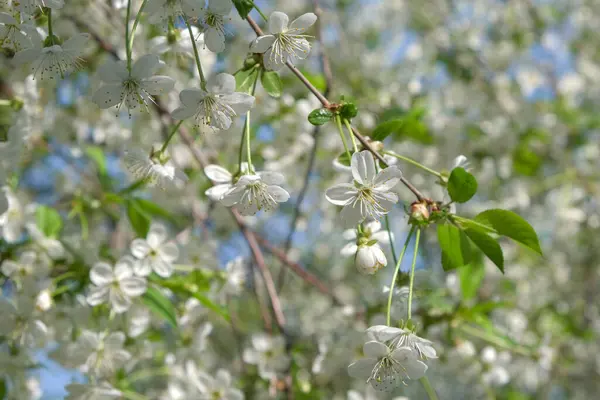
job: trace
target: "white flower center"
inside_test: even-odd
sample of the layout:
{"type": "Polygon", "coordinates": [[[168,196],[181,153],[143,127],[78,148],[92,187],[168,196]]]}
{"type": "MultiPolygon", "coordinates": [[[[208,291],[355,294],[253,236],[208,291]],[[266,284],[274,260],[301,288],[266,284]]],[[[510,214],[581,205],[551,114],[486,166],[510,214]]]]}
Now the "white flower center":
{"type": "Polygon", "coordinates": [[[277,64],[283,64],[287,61],[289,57],[298,58],[303,58],[310,51],[304,46],[306,35],[298,34],[298,29],[291,29],[281,33],[275,34],[275,40],[272,46],[272,51],[269,58],[273,62],[277,64]]]}
{"type": "Polygon", "coordinates": [[[238,114],[226,103],[219,99],[218,95],[213,94],[209,94],[201,101],[200,106],[196,115],[196,120],[201,122],[206,125],[213,126],[219,128],[225,128],[226,126],[224,119],[228,119],[230,120],[238,114]]]}
{"type": "Polygon", "coordinates": [[[352,202],[352,206],[354,207],[358,201],[361,208],[361,214],[364,215],[366,214],[376,220],[377,220],[383,215],[387,213],[387,210],[381,206],[378,200],[377,195],[371,188],[362,186],[358,188],[357,194],[355,198],[352,202]],[[364,206],[364,213],[363,211],[364,206]]]}
{"type": "Polygon", "coordinates": [[[263,209],[269,210],[273,208],[277,205],[277,202],[269,192],[267,184],[258,179],[257,181],[247,184],[245,193],[242,198],[241,203],[251,205],[255,201],[259,210],[263,209]]]}

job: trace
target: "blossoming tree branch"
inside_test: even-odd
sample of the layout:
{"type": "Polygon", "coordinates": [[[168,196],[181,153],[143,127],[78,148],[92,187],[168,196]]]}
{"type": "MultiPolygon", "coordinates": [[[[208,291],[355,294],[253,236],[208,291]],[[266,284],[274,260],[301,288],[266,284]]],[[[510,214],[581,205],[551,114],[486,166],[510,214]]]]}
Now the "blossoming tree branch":
{"type": "MultiPolygon", "coordinates": [[[[524,364],[540,362],[546,339],[532,334],[519,341],[498,326],[494,314],[511,307],[501,288],[481,282],[504,280],[519,263],[544,263],[538,233],[513,206],[502,207],[505,190],[490,190],[479,159],[470,155],[483,150],[458,146],[456,137],[434,143],[429,115],[437,107],[419,81],[401,82],[383,72],[378,77],[370,54],[382,46],[388,50],[375,64],[391,63],[398,46],[391,24],[388,33],[355,41],[359,24],[343,22],[363,6],[367,26],[371,11],[384,20],[404,6],[385,0],[378,6],[362,1],[318,2],[231,0],[5,0],[0,6],[0,111],[1,195],[0,399],[41,398],[46,391],[57,390],[67,399],[290,399],[479,398],[479,391],[495,399],[494,388],[509,383],[501,359],[520,358],[524,364]],[[41,355],[63,369],[66,379],[42,388],[41,355]],[[482,367],[473,373],[464,370],[465,346],[482,347],[482,367]],[[469,372],[473,396],[454,393],[469,372]]],[[[496,90],[483,71],[467,85],[483,85],[487,93],[496,90]]],[[[439,110],[438,125],[457,137],[447,120],[468,114],[445,116],[439,110]]],[[[426,56],[409,48],[409,63],[426,56]]],[[[432,19],[443,18],[443,11],[427,9],[432,19]]],[[[498,398],[516,399],[507,388],[498,398]]],[[[532,160],[525,144],[519,157],[532,160]]],[[[436,30],[426,21],[423,36],[436,30]]],[[[485,101],[503,102],[496,95],[485,101]]]]}

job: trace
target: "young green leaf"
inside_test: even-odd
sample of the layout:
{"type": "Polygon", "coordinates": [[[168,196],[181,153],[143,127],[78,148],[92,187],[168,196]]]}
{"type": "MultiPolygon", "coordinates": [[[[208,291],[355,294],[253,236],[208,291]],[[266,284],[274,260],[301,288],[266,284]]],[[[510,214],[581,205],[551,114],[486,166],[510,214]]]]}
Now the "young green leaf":
{"type": "Polygon", "coordinates": [[[355,104],[351,103],[344,103],[340,108],[339,110],[340,116],[344,119],[350,120],[355,117],[358,113],[358,109],[355,104]]]}
{"type": "Polygon", "coordinates": [[[106,160],[104,152],[100,147],[96,146],[91,146],[86,148],[86,153],[89,158],[93,160],[97,167],[100,175],[106,175],[107,171],[106,160]]]}
{"type": "Polygon", "coordinates": [[[453,169],[448,180],[448,192],[452,200],[459,203],[464,203],[471,199],[476,193],[478,186],[477,182],[474,176],[461,167],[458,167],[453,169]]]}
{"type": "Polygon", "coordinates": [[[253,85],[255,80],[258,79],[259,68],[251,68],[247,70],[241,70],[235,74],[236,86],[236,91],[245,93],[249,92],[253,85]]]}
{"type": "Polygon", "coordinates": [[[468,240],[462,231],[452,224],[439,224],[437,230],[438,239],[442,254],[442,265],[444,270],[447,271],[460,267],[468,263],[471,257],[468,240]]]}
{"type": "Polygon", "coordinates": [[[54,209],[43,205],[37,207],[36,212],[36,223],[38,227],[46,236],[55,238],[59,236],[61,230],[63,225],[61,215],[54,209]]]}
{"type": "Polygon", "coordinates": [[[278,98],[282,95],[283,85],[281,79],[277,71],[264,71],[261,76],[261,83],[266,92],[272,97],[278,98]]]}
{"type": "Polygon", "coordinates": [[[172,326],[176,328],[177,326],[177,318],[175,309],[172,303],[161,291],[154,287],[148,287],[146,293],[142,296],[142,300],[145,305],[156,314],[164,319],[172,326]]]}
{"type": "Polygon", "coordinates": [[[322,125],[328,122],[333,118],[334,114],[329,109],[323,108],[319,108],[321,109],[316,109],[311,112],[308,117],[309,122],[314,125],[322,125]]]}
{"type": "Polygon", "coordinates": [[[475,218],[476,222],[483,224],[492,228],[499,234],[510,238],[526,246],[542,255],[538,237],[535,231],[530,224],[517,214],[511,211],[499,209],[491,209],[478,214],[475,218]]]}
{"type": "Polygon", "coordinates": [[[484,230],[471,227],[467,227],[464,231],[466,234],[481,251],[499,268],[502,273],[504,273],[504,261],[502,249],[496,240],[487,234],[484,230]]]}
{"type": "Polygon", "coordinates": [[[382,141],[386,138],[391,134],[400,130],[401,130],[405,120],[399,119],[392,119],[394,120],[387,121],[380,124],[373,131],[371,136],[373,140],[378,141],[382,141]]]}
{"type": "Polygon", "coordinates": [[[479,262],[472,262],[459,268],[458,271],[462,296],[464,300],[468,300],[474,298],[483,280],[485,272],[483,263],[479,262]]]}
{"type": "Polygon", "coordinates": [[[233,3],[239,14],[242,19],[246,18],[253,8],[253,2],[250,0],[233,0],[233,3]]]}
{"type": "Polygon", "coordinates": [[[129,200],[127,203],[127,214],[130,221],[132,227],[137,236],[142,238],[146,237],[149,230],[151,220],[149,216],[140,208],[137,202],[133,200],[129,200]]]}

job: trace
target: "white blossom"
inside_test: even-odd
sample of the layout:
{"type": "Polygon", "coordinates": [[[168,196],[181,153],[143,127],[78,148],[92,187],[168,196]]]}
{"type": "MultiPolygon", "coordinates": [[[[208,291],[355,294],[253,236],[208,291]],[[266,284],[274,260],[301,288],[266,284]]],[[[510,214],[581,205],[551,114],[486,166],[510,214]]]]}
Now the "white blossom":
{"type": "Polygon", "coordinates": [[[147,54],[138,59],[128,72],[126,61],[116,61],[109,60],[97,70],[100,79],[107,83],[96,91],[92,97],[93,102],[104,110],[117,105],[119,111],[124,104],[130,116],[133,111],[143,107],[148,111],[148,105],[155,100],[150,97],[169,92],[174,87],[174,80],[168,76],[154,75],[162,64],[157,55],[147,54]]]}
{"type": "Polygon", "coordinates": [[[278,372],[282,372],[288,367],[290,360],[285,351],[285,342],[283,337],[279,336],[274,337],[263,334],[254,334],[251,339],[252,347],[244,350],[243,356],[244,362],[258,366],[259,374],[263,379],[269,379],[277,375],[278,372]]]}
{"type": "MultiPolygon", "coordinates": [[[[378,243],[389,244],[389,235],[387,230],[382,230],[382,226],[379,221],[371,220],[371,221],[363,223],[361,236],[365,237],[372,240],[377,240],[378,243]]],[[[343,232],[343,238],[350,241],[340,250],[340,254],[347,257],[355,255],[358,249],[358,244],[356,243],[357,235],[357,229],[348,229],[343,232]]],[[[393,232],[392,237],[393,239],[393,232]]]]}
{"type": "Polygon", "coordinates": [[[371,275],[387,265],[387,260],[380,246],[376,243],[372,244],[365,244],[358,246],[355,256],[355,265],[359,273],[371,275]]]}
{"type": "Polygon", "coordinates": [[[206,85],[206,90],[193,88],[183,90],[179,96],[181,102],[181,106],[172,112],[173,119],[182,120],[193,117],[198,125],[204,125],[212,127],[217,130],[225,130],[230,128],[233,118],[241,115],[250,110],[254,103],[255,98],[247,93],[235,92],[236,86],[235,78],[231,75],[225,73],[221,73],[209,79],[206,85]]]}
{"type": "Polygon", "coordinates": [[[254,215],[261,210],[270,210],[277,206],[278,203],[286,202],[290,197],[288,192],[278,185],[283,184],[284,178],[282,174],[275,172],[269,172],[265,171],[256,174],[242,175],[229,191],[224,194],[220,200],[221,204],[228,207],[233,207],[239,211],[242,215],[254,215]]]}
{"type": "Polygon", "coordinates": [[[195,398],[199,400],[243,400],[244,396],[240,390],[232,387],[232,381],[230,373],[227,370],[219,369],[214,377],[200,371],[193,377],[193,381],[201,396],[195,398]]]}
{"type": "Polygon", "coordinates": [[[326,190],[326,197],[332,204],[343,206],[341,218],[347,226],[352,226],[361,222],[367,217],[377,220],[388,212],[398,200],[398,195],[391,190],[400,182],[402,172],[395,166],[388,167],[376,173],[375,162],[372,153],[366,151],[356,152],[352,155],[351,165],[354,184],[338,184],[326,190]]]}
{"type": "Polygon", "coordinates": [[[25,225],[26,217],[25,210],[19,199],[6,185],[3,189],[8,201],[8,208],[0,217],[0,226],[2,226],[2,236],[5,241],[9,243],[14,243],[20,240],[25,225]]]}
{"type": "Polygon", "coordinates": [[[83,384],[79,383],[71,383],[64,388],[69,392],[65,400],[105,400],[120,399],[122,395],[122,392],[116,389],[106,382],[99,383],[101,384],[91,383],[87,383],[83,384]]]}
{"type": "Polygon", "coordinates": [[[149,154],[137,148],[135,149],[125,150],[124,159],[125,166],[135,179],[142,180],[149,186],[157,186],[164,189],[166,188],[183,186],[188,179],[184,172],[176,168],[170,158],[163,153],[153,151],[149,154]]]}
{"type": "Polygon", "coordinates": [[[17,262],[9,259],[3,261],[0,268],[3,274],[14,279],[30,277],[42,277],[46,275],[48,271],[47,265],[38,262],[38,257],[35,251],[26,251],[19,255],[17,262]]]}
{"type": "Polygon", "coordinates": [[[47,7],[53,9],[61,9],[65,4],[64,0],[21,0],[18,2],[19,6],[19,11],[29,15],[33,15],[38,7],[47,7]]]}
{"type": "Polygon", "coordinates": [[[32,347],[43,344],[47,338],[48,334],[48,327],[36,316],[35,299],[31,298],[26,294],[19,294],[13,301],[0,297],[0,328],[0,336],[9,336],[16,340],[21,346],[32,347]]]}
{"type": "Polygon", "coordinates": [[[87,298],[88,303],[93,306],[108,302],[116,313],[122,313],[129,309],[132,303],[132,298],[140,296],[145,293],[147,286],[146,280],[140,277],[134,276],[134,270],[136,262],[131,256],[126,256],[117,261],[114,267],[104,262],[100,262],[94,265],[90,272],[90,279],[93,285],[87,298]]]}
{"type": "Polygon", "coordinates": [[[221,52],[225,49],[225,17],[231,12],[232,4],[231,0],[208,0],[208,6],[200,11],[198,18],[204,27],[205,33],[205,43],[207,48],[211,51],[216,53],[221,52]]]}
{"type": "Polygon", "coordinates": [[[149,20],[154,23],[167,21],[170,18],[176,19],[179,17],[184,17],[199,18],[202,9],[201,5],[202,3],[196,0],[148,0],[145,6],[144,10],[149,16],[149,20]]]}
{"type": "Polygon", "coordinates": [[[42,79],[58,79],[75,70],[81,68],[83,60],[81,56],[90,37],[88,33],[81,33],[73,36],[61,45],[55,44],[45,46],[40,36],[36,32],[27,36],[30,37],[33,47],[22,50],[16,53],[13,60],[18,64],[27,64],[31,63],[31,70],[34,76],[38,76],[42,79]]]}
{"type": "Polygon", "coordinates": [[[22,25],[15,18],[9,14],[0,12],[0,48],[6,48],[15,52],[17,52],[29,46],[30,41],[23,29],[22,25]]]}
{"type": "Polygon", "coordinates": [[[432,342],[418,336],[413,332],[406,329],[391,327],[384,325],[376,325],[367,329],[367,334],[375,340],[384,342],[388,342],[391,347],[399,348],[402,347],[407,347],[413,350],[418,357],[425,360],[437,358],[437,354],[432,342]]]}
{"type": "Polygon", "coordinates": [[[279,70],[289,61],[294,64],[299,59],[304,59],[308,56],[311,47],[305,34],[306,30],[316,22],[317,16],[312,13],[308,13],[304,14],[295,20],[288,26],[289,18],[285,13],[276,11],[269,16],[269,30],[270,34],[266,35],[260,36],[251,44],[250,50],[255,53],[264,53],[263,61],[266,68],[272,70],[279,70]]]}
{"type": "Polygon", "coordinates": [[[123,348],[125,340],[125,336],[122,332],[100,333],[84,330],[78,338],[76,346],[76,355],[85,359],[85,367],[88,373],[91,373],[99,377],[111,377],[119,368],[123,367],[125,363],[131,359],[131,354],[123,348]]]}
{"type": "Polygon", "coordinates": [[[240,293],[243,289],[246,281],[246,277],[247,273],[245,266],[245,260],[241,257],[236,257],[235,259],[227,263],[225,268],[227,275],[227,279],[225,284],[224,289],[226,293],[236,295],[240,293]]]}
{"type": "Polygon", "coordinates": [[[162,277],[169,277],[173,272],[173,262],[177,260],[179,256],[179,250],[177,246],[174,242],[168,240],[168,234],[167,230],[163,225],[153,222],[145,239],[138,238],[132,241],[131,246],[131,251],[134,257],[140,260],[134,267],[135,273],[140,276],[148,276],[153,271],[162,277]]]}

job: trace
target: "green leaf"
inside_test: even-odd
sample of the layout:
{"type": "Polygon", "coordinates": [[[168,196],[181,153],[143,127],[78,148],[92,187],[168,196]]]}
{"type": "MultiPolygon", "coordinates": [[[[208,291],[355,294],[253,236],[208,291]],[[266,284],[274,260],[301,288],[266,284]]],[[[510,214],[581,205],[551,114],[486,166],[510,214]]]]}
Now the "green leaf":
{"type": "Polygon", "coordinates": [[[88,157],[93,160],[97,167],[100,175],[107,175],[106,159],[104,152],[100,147],[96,146],[90,146],[85,149],[85,151],[88,157]]]}
{"type": "Polygon", "coordinates": [[[382,141],[386,138],[393,133],[401,130],[404,123],[403,119],[392,119],[394,120],[387,121],[380,124],[375,128],[371,135],[372,139],[378,141],[382,141]]]}
{"type": "Polygon", "coordinates": [[[279,98],[282,94],[283,86],[281,79],[277,71],[264,71],[261,76],[261,83],[263,87],[266,91],[271,97],[279,98]]]}
{"type": "Polygon", "coordinates": [[[496,240],[487,234],[485,231],[471,227],[467,227],[464,231],[466,234],[481,251],[499,268],[502,273],[504,273],[504,261],[502,249],[496,240]]]}
{"type": "Polygon", "coordinates": [[[142,296],[142,300],[145,305],[156,314],[164,319],[172,326],[176,328],[177,326],[177,318],[175,309],[172,302],[159,290],[154,287],[148,287],[146,293],[142,296]]]}
{"type": "Polygon", "coordinates": [[[58,237],[62,229],[62,219],[59,213],[54,209],[43,205],[37,207],[36,212],[36,222],[38,227],[44,234],[46,236],[55,238],[58,237]]]}
{"type": "Polygon", "coordinates": [[[477,182],[474,176],[461,167],[457,167],[452,170],[448,180],[448,192],[452,200],[459,203],[464,203],[471,199],[476,193],[478,186],[477,182]]]}
{"type": "Polygon", "coordinates": [[[135,203],[136,207],[144,213],[150,216],[155,216],[162,217],[168,219],[173,219],[173,215],[171,213],[164,209],[159,205],[151,201],[144,199],[140,198],[137,198],[129,200],[135,203]]]}
{"type": "Polygon", "coordinates": [[[140,208],[135,200],[128,200],[127,203],[127,214],[132,227],[138,237],[146,237],[150,226],[151,218],[140,208]]]}
{"type": "Polygon", "coordinates": [[[324,75],[325,74],[317,74],[313,73],[308,70],[304,69],[300,69],[300,70],[310,83],[321,92],[325,92],[325,91],[327,87],[327,81],[324,75]]]}
{"type": "Polygon", "coordinates": [[[354,150],[350,150],[350,157],[349,157],[347,152],[344,152],[340,154],[337,158],[337,161],[342,165],[346,166],[350,166],[351,164],[351,157],[354,152],[354,150]]]}
{"type": "Polygon", "coordinates": [[[340,116],[344,119],[350,120],[355,117],[358,113],[358,109],[355,104],[351,103],[344,103],[340,108],[339,110],[340,116]]]}
{"type": "Polygon", "coordinates": [[[438,239],[442,253],[442,265],[445,271],[448,271],[462,266],[466,264],[470,261],[471,255],[468,240],[462,231],[452,224],[439,224],[437,231],[438,239]]]}
{"type": "Polygon", "coordinates": [[[246,18],[253,8],[253,4],[251,0],[233,0],[233,3],[239,14],[242,19],[246,19],[246,18]]]}
{"type": "Polygon", "coordinates": [[[479,214],[475,217],[475,221],[491,227],[499,234],[510,238],[526,246],[542,255],[538,237],[535,231],[528,222],[517,214],[511,211],[499,209],[490,209],[479,214]]]}
{"type": "Polygon", "coordinates": [[[322,109],[316,109],[311,112],[308,117],[309,122],[314,125],[322,125],[328,122],[333,118],[334,114],[330,110],[325,108],[320,108],[322,109]]]}
{"type": "Polygon", "coordinates": [[[459,268],[458,271],[462,296],[464,300],[468,300],[474,298],[477,293],[477,291],[481,284],[485,273],[484,264],[480,262],[473,262],[459,268]]]}
{"type": "Polygon", "coordinates": [[[7,387],[6,382],[4,378],[3,378],[1,379],[0,380],[0,400],[1,400],[5,398],[7,393],[7,387]]]}
{"type": "Polygon", "coordinates": [[[190,292],[191,295],[199,301],[202,305],[216,313],[225,319],[225,320],[230,321],[230,317],[228,311],[224,308],[218,305],[213,302],[209,298],[198,292],[190,292]]]}
{"type": "Polygon", "coordinates": [[[247,70],[241,70],[235,74],[236,84],[236,91],[245,93],[249,92],[253,85],[255,80],[259,77],[257,75],[259,72],[259,68],[251,68],[247,70]]]}

